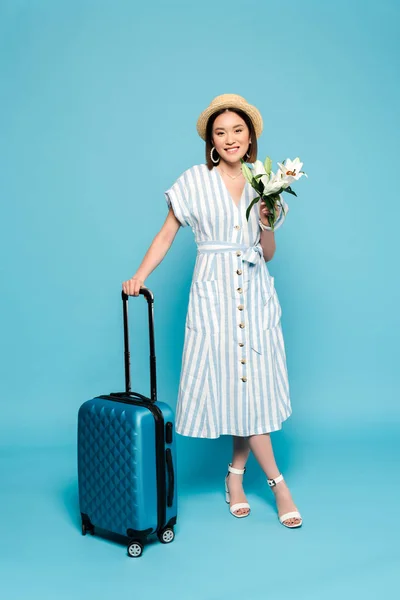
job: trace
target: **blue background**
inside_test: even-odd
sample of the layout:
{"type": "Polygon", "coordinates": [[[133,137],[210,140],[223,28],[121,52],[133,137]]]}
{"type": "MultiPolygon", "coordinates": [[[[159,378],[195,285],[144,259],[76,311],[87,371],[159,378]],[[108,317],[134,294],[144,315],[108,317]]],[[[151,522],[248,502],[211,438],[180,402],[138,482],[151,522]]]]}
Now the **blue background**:
{"type": "MultiPolygon", "coordinates": [[[[0,422],[2,502],[1,579],[6,598],[109,598],[132,592],[167,598],[238,599],[291,598],[377,598],[383,584],[393,586],[399,559],[399,484],[395,474],[399,457],[399,321],[397,159],[399,120],[399,5],[393,1],[347,3],[223,1],[217,3],[98,1],[0,1],[0,162],[2,273],[2,417],[0,422]],[[178,439],[180,502],[176,541],[169,546],[151,544],[138,561],[127,559],[124,548],[106,539],[80,537],[76,483],[76,419],[79,406],[89,397],[123,388],[120,283],[133,275],[168,213],[163,193],[186,168],[205,161],[204,144],[194,128],[198,116],[216,94],[238,93],[261,110],[265,129],[259,141],[259,159],[271,156],[274,162],[300,155],[309,178],[296,183],[297,198],[286,196],[291,210],[283,227],[276,232],[277,253],[267,267],[275,278],[281,307],[294,414],[272,438],[278,462],[304,518],[304,527],[293,532],[279,525],[271,492],[255,460],[251,456],[244,485],[253,509],[250,519],[231,518],[223,496],[223,479],[231,454],[231,440],[178,439]]],[[[154,292],[158,396],[175,408],[189,289],[196,251],[191,229],[180,230],[166,258],[144,283],[154,292]]],[[[146,303],[142,296],[130,300],[133,390],[149,393],[146,303]]]]}

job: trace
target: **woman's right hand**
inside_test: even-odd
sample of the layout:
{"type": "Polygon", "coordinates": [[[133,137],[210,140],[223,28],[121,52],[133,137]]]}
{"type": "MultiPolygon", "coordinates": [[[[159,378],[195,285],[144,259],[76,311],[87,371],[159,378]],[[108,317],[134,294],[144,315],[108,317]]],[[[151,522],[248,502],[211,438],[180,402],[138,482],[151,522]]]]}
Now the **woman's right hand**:
{"type": "Polygon", "coordinates": [[[144,280],[142,280],[134,276],[132,278],[122,283],[122,288],[126,295],[137,296],[139,295],[139,291],[141,287],[145,287],[144,284],[144,280]]]}

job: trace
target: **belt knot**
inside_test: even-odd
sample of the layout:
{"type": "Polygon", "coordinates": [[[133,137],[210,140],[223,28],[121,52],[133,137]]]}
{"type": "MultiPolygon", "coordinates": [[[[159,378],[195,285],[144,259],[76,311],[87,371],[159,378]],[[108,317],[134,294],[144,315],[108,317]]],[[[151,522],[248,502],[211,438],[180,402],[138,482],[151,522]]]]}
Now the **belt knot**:
{"type": "Polygon", "coordinates": [[[263,250],[261,246],[262,245],[256,244],[258,245],[248,246],[243,255],[243,260],[245,260],[250,263],[254,264],[263,257],[263,250]]]}

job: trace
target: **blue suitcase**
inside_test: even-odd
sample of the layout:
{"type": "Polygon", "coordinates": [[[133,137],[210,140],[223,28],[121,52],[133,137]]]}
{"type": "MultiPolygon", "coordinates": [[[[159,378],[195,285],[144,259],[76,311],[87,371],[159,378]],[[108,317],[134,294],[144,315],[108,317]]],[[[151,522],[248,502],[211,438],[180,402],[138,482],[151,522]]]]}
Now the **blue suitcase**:
{"type": "Polygon", "coordinates": [[[79,500],[82,524],[82,534],[98,532],[99,529],[121,535],[128,539],[128,556],[140,557],[147,538],[155,534],[162,543],[171,543],[175,537],[174,528],[177,518],[176,452],[174,423],[174,413],[167,404],[157,401],[156,380],[156,363],[154,338],[153,293],[144,286],[139,292],[147,299],[150,336],[150,357],[151,391],[150,398],[131,391],[128,322],[128,296],[122,291],[125,357],[125,392],[118,392],[99,396],[87,401],[80,407],[78,415],[78,474],[79,500]]]}

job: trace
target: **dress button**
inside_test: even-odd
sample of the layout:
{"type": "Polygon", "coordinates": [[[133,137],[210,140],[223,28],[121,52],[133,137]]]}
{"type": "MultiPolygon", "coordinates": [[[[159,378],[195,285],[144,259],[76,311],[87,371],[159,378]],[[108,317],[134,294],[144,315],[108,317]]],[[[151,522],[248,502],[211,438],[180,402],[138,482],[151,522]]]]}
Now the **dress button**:
{"type": "Polygon", "coordinates": [[[243,364],[247,363],[246,362],[246,359],[242,359],[239,361],[243,364]]]}
{"type": "Polygon", "coordinates": [[[247,380],[247,377],[243,376],[242,378],[241,376],[241,380],[244,382],[248,381],[247,380]]]}
{"type": "Polygon", "coordinates": [[[239,269],[235,272],[239,275],[243,274],[242,273],[242,270],[240,269],[239,269]]]}
{"type": "Polygon", "coordinates": [[[240,293],[242,293],[243,289],[240,287],[236,289],[238,290],[237,291],[240,293]]]}
{"type": "Polygon", "coordinates": [[[238,310],[242,311],[244,308],[244,306],[243,305],[239,305],[238,308],[238,310]]]}
{"type": "Polygon", "coordinates": [[[235,225],[234,228],[238,230],[240,229],[240,226],[239,225],[235,225]]]}
{"type": "Polygon", "coordinates": [[[244,323],[240,323],[239,326],[239,327],[243,329],[245,326],[245,324],[244,323]]]}
{"type": "Polygon", "coordinates": [[[240,342],[239,341],[239,346],[242,347],[244,346],[244,343],[240,342]]]}
{"type": "Polygon", "coordinates": [[[242,252],[240,250],[236,252],[236,256],[241,256],[242,252]]]}

